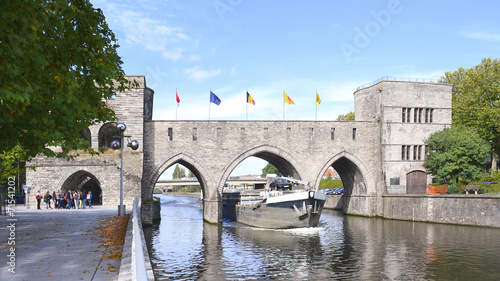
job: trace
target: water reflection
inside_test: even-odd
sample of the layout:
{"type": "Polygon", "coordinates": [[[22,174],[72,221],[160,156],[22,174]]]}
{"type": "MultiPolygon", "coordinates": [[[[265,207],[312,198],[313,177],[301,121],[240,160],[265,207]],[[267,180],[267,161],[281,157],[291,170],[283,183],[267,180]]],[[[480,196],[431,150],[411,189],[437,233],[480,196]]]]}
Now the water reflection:
{"type": "Polygon", "coordinates": [[[372,218],[345,216],[335,211],[325,210],[318,228],[287,230],[258,229],[233,222],[225,222],[221,225],[204,223],[197,199],[178,197],[162,196],[162,220],[160,225],[151,229],[152,244],[151,253],[157,280],[344,280],[500,280],[500,229],[395,221],[372,218]]]}

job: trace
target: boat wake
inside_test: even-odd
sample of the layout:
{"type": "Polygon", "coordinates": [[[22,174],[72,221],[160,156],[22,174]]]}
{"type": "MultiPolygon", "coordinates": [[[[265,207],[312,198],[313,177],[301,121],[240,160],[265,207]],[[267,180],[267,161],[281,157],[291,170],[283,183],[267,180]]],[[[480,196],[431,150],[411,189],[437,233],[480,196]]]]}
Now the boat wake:
{"type": "Polygon", "coordinates": [[[285,234],[297,235],[304,236],[315,235],[327,229],[324,227],[307,227],[299,228],[281,229],[267,228],[263,228],[247,226],[240,225],[240,227],[245,227],[258,231],[266,231],[281,232],[285,234]]]}

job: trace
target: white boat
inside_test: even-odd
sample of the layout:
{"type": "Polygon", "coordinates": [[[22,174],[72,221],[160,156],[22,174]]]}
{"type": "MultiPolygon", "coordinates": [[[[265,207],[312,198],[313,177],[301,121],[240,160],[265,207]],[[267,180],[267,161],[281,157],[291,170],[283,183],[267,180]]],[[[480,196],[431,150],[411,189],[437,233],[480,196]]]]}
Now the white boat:
{"type": "Polygon", "coordinates": [[[290,228],[313,227],[318,225],[321,214],[326,197],[325,194],[310,190],[307,182],[300,181],[295,179],[282,177],[278,180],[285,180],[289,182],[290,186],[268,184],[265,189],[225,192],[223,194],[223,216],[229,219],[234,220],[252,226],[264,228],[290,228]]]}

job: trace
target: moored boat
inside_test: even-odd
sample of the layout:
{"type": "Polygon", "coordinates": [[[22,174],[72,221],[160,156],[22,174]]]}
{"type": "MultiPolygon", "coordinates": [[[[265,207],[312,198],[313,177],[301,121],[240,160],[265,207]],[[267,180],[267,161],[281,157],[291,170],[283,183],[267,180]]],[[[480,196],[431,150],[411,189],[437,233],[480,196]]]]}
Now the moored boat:
{"type": "Polygon", "coordinates": [[[290,228],[313,227],[318,225],[321,214],[326,197],[325,194],[310,190],[307,182],[300,181],[290,178],[280,178],[267,185],[265,189],[250,190],[226,192],[223,193],[223,215],[227,218],[233,220],[252,226],[264,228],[290,228]]]}

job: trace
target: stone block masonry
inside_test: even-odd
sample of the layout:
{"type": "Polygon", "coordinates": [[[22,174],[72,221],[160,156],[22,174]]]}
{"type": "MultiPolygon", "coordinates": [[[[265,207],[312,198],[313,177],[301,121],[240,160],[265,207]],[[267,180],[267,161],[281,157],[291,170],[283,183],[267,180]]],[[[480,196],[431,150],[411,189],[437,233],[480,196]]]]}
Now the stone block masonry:
{"type": "MultiPolygon", "coordinates": [[[[47,191],[51,192],[62,190],[76,190],[93,191],[93,203],[100,202],[106,206],[115,206],[120,204],[120,151],[108,148],[105,152],[97,156],[82,153],[73,160],[57,158],[38,157],[33,159],[30,164],[35,166],[37,170],[27,170],[27,184],[31,190],[28,198],[30,207],[36,208],[35,194],[39,190],[43,195],[47,191]]],[[[127,76],[128,81],[137,81],[138,86],[123,92],[117,92],[114,98],[106,101],[107,105],[114,110],[118,121],[126,124],[127,128],[125,132],[126,137],[131,135],[131,139],[139,141],[139,149],[134,151],[127,147],[127,139],[125,139],[124,150],[124,181],[123,185],[124,195],[124,205],[132,206],[133,198],[141,194],[141,184],[143,164],[143,151],[144,121],[152,119],[153,91],[146,87],[145,76],[127,76]]],[[[97,151],[103,145],[110,142],[114,136],[106,136],[103,129],[108,123],[89,126],[88,135],[93,149],[97,151]]],[[[53,148],[56,152],[59,148],[53,148]]]]}
{"type": "MultiPolygon", "coordinates": [[[[346,122],[324,121],[166,121],[152,120],[153,90],[147,88],[144,76],[127,76],[129,80],[138,82],[139,86],[117,94],[114,98],[107,101],[108,105],[115,110],[118,120],[128,125],[125,134],[140,142],[139,150],[133,152],[125,146],[124,161],[124,197],[126,205],[131,205],[134,197],[140,195],[143,202],[149,202],[153,196],[153,189],[160,175],[172,165],[182,164],[195,174],[200,183],[203,192],[204,220],[215,223],[221,222],[221,191],[231,172],[243,161],[251,156],[259,157],[274,165],[285,175],[310,182],[311,188],[317,189],[324,172],[331,166],[339,173],[345,188],[342,204],[343,212],[371,216],[384,216],[385,207],[381,196],[388,193],[409,193],[423,191],[431,179],[423,167],[423,148],[425,139],[433,133],[451,125],[451,85],[434,83],[388,81],[382,80],[368,87],[357,90],[354,94],[356,120],[346,122]]],[[[62,189],[77,189],[88,188],[99,191],[104,205],[117,205],[119,198],[119,152],[109,150],[100,156],[81,155],[74,160],[37,158],[32,162],[38,165],[37,171],[27,171],[27,183],[31,190],[52,191],[62,189]]],[[[111,142],[114,123],[91,126],[87,133],[95,150],[111,142]]],[[[143,204],[143,223],[151,223],[153,208],[143,204]]],[[[30,196],[30,205],[34,206],[34,196],[30,196]]]]}
{"type": "Polygon", "coordinates": [[[410,220],[428,222],[444,223],[468,225],[495,227],[500,228],[500,195],[447,195],[398,195],[388,194],[383,196],[384,213],[384,217],[389,219],[410,220]]]}

